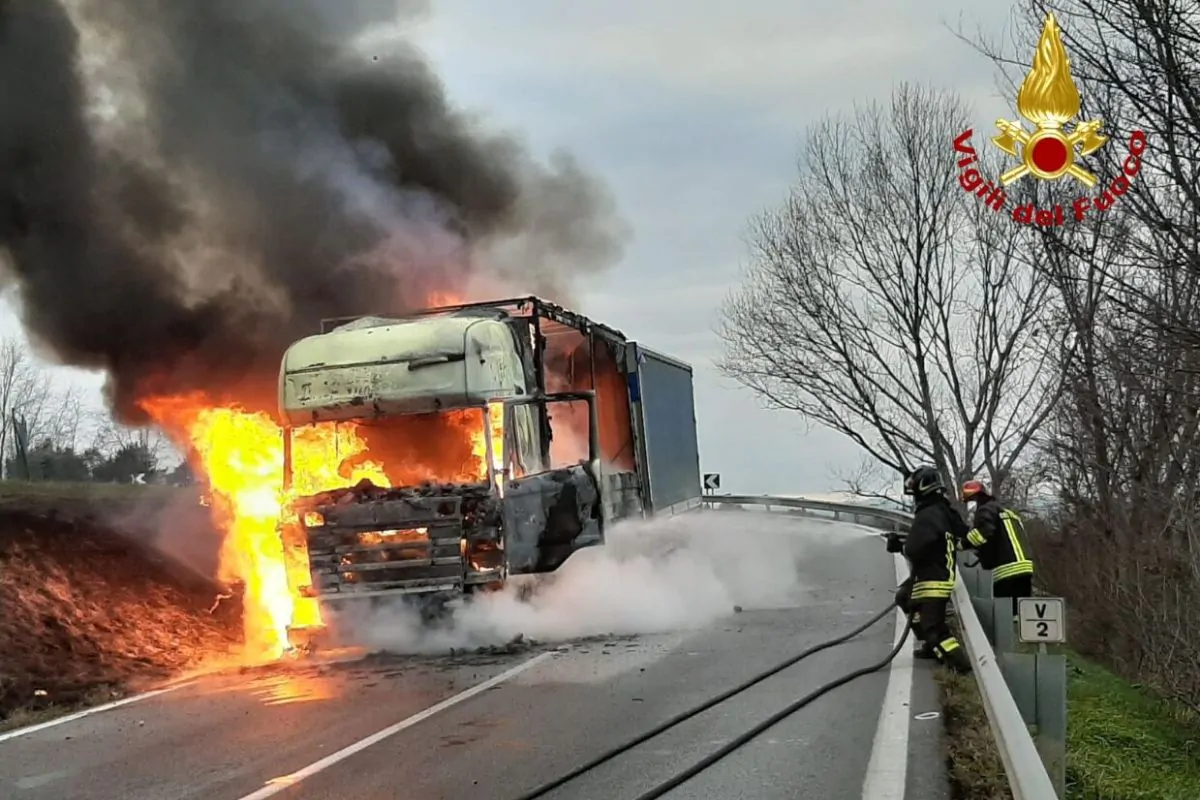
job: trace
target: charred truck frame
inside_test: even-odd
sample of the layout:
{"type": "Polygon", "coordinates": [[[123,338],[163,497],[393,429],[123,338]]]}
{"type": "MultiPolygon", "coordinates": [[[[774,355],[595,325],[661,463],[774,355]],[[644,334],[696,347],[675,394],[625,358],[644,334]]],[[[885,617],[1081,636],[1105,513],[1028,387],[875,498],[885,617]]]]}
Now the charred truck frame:
{"type": "Polygon", "coordinates": [[[401,317],[368,316],[324,321],[321,333],[295,342],[284,355],[280,376],[280,410],[285,429],[285,488],[295,495],[294,441],[313,423],[400,425],[409,439],[440,426],[444,414],[469,414],[486,468],[462,479],[390,480],[391,489],[368,482],[297,498],[280,529],[290,559],[307,559],[307,569],[289,569],[289,576],[309,574],[310,583],[292,589],[327,606],[369,598],[407,596],[436,601],[503,584],[510,575],[553,572],[578,549],[604,543],[607,525],[621,519],[697,508],[701,492],[691,367],[630,341],[620,332],[536,297],[434,308],[401,317]]]}

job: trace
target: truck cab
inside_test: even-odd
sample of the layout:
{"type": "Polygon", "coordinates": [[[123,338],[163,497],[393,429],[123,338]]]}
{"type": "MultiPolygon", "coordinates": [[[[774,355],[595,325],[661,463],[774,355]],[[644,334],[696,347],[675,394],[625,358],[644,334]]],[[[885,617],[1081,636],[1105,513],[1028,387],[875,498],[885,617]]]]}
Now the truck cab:
{"type": "Polygon", "coordinates": [[[279,376],[279,407],[284,426],[285,490],[291,504],[280,525],[296,593],[324,605],[394,595],[451,597],[502,584],[512,574],[552,572],[579,548],[602,544],[609,523],[650,511],[654,503],[648,463],[660,463],[658,495],[700,495],[690,368],[686,373],[687,408],[662,412],[661,435],[691,448],[691,462],[649,457],[638,364],[647,360],[620,333],[534,297],[435,309],[399,317],[370,316],[325,322],[322,332],[297,341],[284,353],[279,376]]]}

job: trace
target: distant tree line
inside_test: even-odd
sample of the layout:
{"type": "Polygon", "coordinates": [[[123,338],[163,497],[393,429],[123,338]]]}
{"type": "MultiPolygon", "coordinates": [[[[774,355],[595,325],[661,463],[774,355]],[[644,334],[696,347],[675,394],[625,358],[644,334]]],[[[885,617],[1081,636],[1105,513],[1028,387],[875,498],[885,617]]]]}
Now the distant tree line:
{"type": "Polygon", "coordinates": [[[51,439],[44,439],[23,453],[15,453],[6,458],[3,472],[8,479],[42,481],[167,484],[183,486],[193,484],[193,477],[185,461],[169,470],[160,468],[157,455],[146,444],[139,442],[124,444],[108,455],[93,446],[78,452],[73,447],[56,445],[51,439]]]}
{"type": "Polygon", "coordinates": [[[161,434],[152,429],[131,429],[116,424],[106,415],[86,412],[74,387],[57,386],[49,372],[32,357],[27,346],[17,338],[0,339],[0,464],[3,468],[3,478],[10,480],[164,484],[187,485],[194,481],[185,462],[173,467],[163,464],[163,455],[168,448],[161,434]]]}

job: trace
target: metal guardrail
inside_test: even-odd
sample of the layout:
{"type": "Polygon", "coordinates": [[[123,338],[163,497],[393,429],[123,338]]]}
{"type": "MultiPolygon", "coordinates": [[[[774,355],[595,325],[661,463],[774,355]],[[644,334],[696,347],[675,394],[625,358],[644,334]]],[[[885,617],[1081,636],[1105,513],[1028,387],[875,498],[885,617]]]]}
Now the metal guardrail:
{"type": "Polygon", "coordinates": [[[713,507],[725,506],[740,507],[748,505],[763,506],[769,511],[789,509],[809,516],[812,512],[827,513],[839,520],[843,517],[851,517],[856,524],[862,524],[889,530],[901,530],[911,522],[911,516],[909,512],[862,505],[788,497],[733,495],[704,495],[701,500],[702,505],[713,507]]]}
{"type": "MultiPolygon", "coordinates": [[[[954,590],[954,604],[993,736],[1005,769],[1014,800],[1058,800],[1058,794],[998,663],[997,657],[981,623],[960,571],[954,590]]],[[[754,506],[806,515],[829,514],[838,519],[849,517],[856,523],[888,530],[904,530],[911,522],[911,513],[861,505],[783,497],[734,495],[705,495],[702,506],[717,510],[727,510],[754,506]]]]}

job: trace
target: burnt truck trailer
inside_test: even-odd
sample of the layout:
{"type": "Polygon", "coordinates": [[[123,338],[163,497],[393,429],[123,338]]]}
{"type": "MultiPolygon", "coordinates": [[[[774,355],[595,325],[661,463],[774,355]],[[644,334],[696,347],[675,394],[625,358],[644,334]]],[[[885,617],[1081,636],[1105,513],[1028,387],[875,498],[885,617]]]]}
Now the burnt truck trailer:
{"type": "Polygon", "coordinates": [[[295,342],[284,354],[279,380],[280,411],[285,427],[285,478],[293,506],[280,529],[290,559],[307,559],[307,569],[288,569],[293,581],[308,581],[292,589],[328,608],[359,599],[404,596],[436,601],[503,585],[509,576],[552,572],[579,548],[603,544],[607,527],[618,520],[695,509],[701,492],[691,367],[626,339],[620,332],[533,296],[509,300],[436,308],[401,317],[375,316],[325,321],[321,333],[295,342]],[[307,494],[314,469],[328,469],[328,463],[312,464],[312,430],[337,430],[333,456],[346,486],[307,494]],[[361,458],[342,461],[351,437],[366,446],[361,458]],[[353,479],[378,467],[387,479],[353,479]]]}

